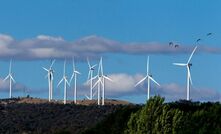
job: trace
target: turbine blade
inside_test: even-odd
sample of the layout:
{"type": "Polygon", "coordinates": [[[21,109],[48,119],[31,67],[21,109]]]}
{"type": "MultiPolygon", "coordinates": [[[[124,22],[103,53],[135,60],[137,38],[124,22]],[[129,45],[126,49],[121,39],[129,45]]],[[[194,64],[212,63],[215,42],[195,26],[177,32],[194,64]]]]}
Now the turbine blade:
{"type": "MultiPolygon", "coordinates": [[[[98,78],[98,75],[97,75],[93,77],[92,78],[93,81],[95,79],[98,78]]],[[[90,80],[91,80],[91,79],[90,78],[90,80]]]]}
{"type": "Polygon", "coordinates": [[[186,66],[188,64],[182,63],[173,63],[173,65],[180,66],[186,66]]]}
{"type": "Polygon", "coordinates": [[[87,56],[87,61],[89,69],[91,69],[91,66],[88,58],[87,56]]]}
{"type": "Polygon", "coordinates": [[[16,82],[12,76],[11,74],[10,77],[15,84],[16,82]]]}
{"type": "Polygon", "coordinates": [[[90,77],[87,81],[88,84],[91,80],[97,79],[95,78],[99,77],[97,75],[93,77],[90,79],[90,77]]]}
{"type": "Polygon", "coordinates": [[[110,78],[104,75],[103,77],[108,80],[112,82],[114,81],[110,78]]]}
{"type": "Polygon", "coordinates": [[[73,70],[75,70],[75,61],[73,57],[73,70]]]}
{"type": "Polygon", "coordinates": [[[189,58],[187,63],[189,63],[193,55],[197,48],[197,45],[192,52],[189,58]]]}
{"type": "Polygon", "coordinates": [[[146,68],[147,66],[146,70],[147,68],[146,72],[148,76],[149,74],[149,57],[148,55],[147,61],[147,65],[146,68]]]}
{"type": "Polygon", "coordinates": [[[100,75],[101,65],[101,61],[99,61],[98,69],[97,74],[100,75]]]}
{"type": "Polygon", "coordinates": [[[12,59],[10,60],[9,73],[11,73],[11,72],[12,66],[11,68],[12,64],[12,59]]]}
{"type": "Polygon", "coordinates": [[[103,76],[103,58],[101,56],[101,73],[103,76]]]}
{"type": "Polygon", "coordinates": [[[69,87],[70,85],[70,84],[66,78],[65,77],[65,82],[66,82],[69,87]]]}
{"type": "Polygon", "coordinates": [[[146,76],[138,82],[134,87],[135,87],[145,80],[148,76],[146,76]]]}
{"type": "Polygon", "coordinates": [[[103,69],[102,60],[102,56],[100,59],[98,70],[98,75],[101,75],[102,77],[103,73],[103,69]]]}
{"type": "Polygon", "coordinates": [[[55,62],[55,58],[51,63],[50,68],[52,68],[52,67],[55,62]]]}
{"type": "Polygon", "coordinates": [[[99,80],[97,80],[93,86],[92,88],[96,87],[96,86],[99,82],[99,80]]]}
{"type": "Polygon", "coordinates": [[[190,70],[187,66],[187,68],[188,74],[191,85],[193,84],[192,81],[190,70]]]}
{"type": "Polygon", "coordinates": [[[86,94],[85,97],[89,100],[90,100],[90,96],[89,98],[86,94]]]}
{"type": "Polygon", "coordinates": [[[93,69],[98,65],[96,64],[94,65],[90,68],[94,68],[93,69]]]}
{"type": "Polygon", "coordinates": [[[104,83],[100,77],[99,80],[102,85],[103,87],[104,85],[104,83]]]}
{"type": "Polygon", "coordinates": [[[88,80],[90,79],[91,70],[89,70],[88,73],[87,81],[88,80]]]}
{"type": "Polygon", "coordinates": [[[49,70],[44,67],[42,67],[45,71],[49,72],[49,70]]]}
{"type": "Polygon", "coordinates": [[[10,76],[8,74],[3,81],[6,81],[10,76]]]}
{"type": "Polygon", "coordinates": [[[61,84],[64,79],[62,78],[58,84],[57,83],[57,87],[61,84]]]}
{"type": "Polygon", "coordinates": [[[153,77],[148,76],[151,80],[159,86],[160,86],[160,84],[152,78],[153,77]]]}
{"type": "Polygon", "coordinates": [[[75,70],[74,73],[79,74],[81,74],[79,71],[75,70]]]}
{"type": "Polygon", "coordinates": [[[73,73],[70,79],[70,84],[71,82],[72,81],[75,74],[73,73]]]}
{"type": "Polygon", "coordinates": [[[66,65],[66,58],[64,62],[64,63],[63,76],[65,76],[65,73],[66,69],[65,71],[66,65]]]}

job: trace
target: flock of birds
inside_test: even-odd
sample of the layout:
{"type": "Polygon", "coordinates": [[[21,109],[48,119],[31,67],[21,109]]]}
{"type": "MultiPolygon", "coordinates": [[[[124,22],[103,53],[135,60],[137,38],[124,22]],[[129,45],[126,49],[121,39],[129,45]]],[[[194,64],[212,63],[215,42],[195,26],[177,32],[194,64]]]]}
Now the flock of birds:
{"type": "MultiPolygon", "coordinates": [[[[88,67],[89,71],[88,70],[88,75],[87,82],[90,83],[90,94],[89,96],[85,95],[85,97],[89,100],[93,100],[93,98],[97,93],[97,104],[99,105],[103,105],[105,104],[104,99],[105,101],[105,80],[109,81],[114,82],[111,78],[104,74],[103,69],[103,65],[102,58],[101,56],[98,67],[97,75],[94,76],[93,73],[97,64],[93,65],[92,66],[87,58],[88,67]],[[98,87],[97,88],[96,92],[92,90],[96,87],[98,87]],[[96,79],[96,82],[93,81],[96,79]]],[[[77,104],[77,76],[82,73],[76,70],[74,59],[73,60],[73,72],[69,81],[66,74],[66,60],[64,61],[63,76],[57,85],[58,87],[63,81],[64,85],[64,96],[63,103],[66,104],[67,102],[67,85],[68,87],[73,80],[74,84],[74,103],[77,104]]],[[[53,86],[54,72],[53,68],[52,68],[56,60],[52,60],[50,65],[49,68],[42,67],[46,72],[47,70],[48,86],[48,98],[49,102],[53,100],[53,86]]],[[[186,67],[187,69],[187,100],[190,100],[190,84],[192,84],[192,81],[190,72],[190,68],[192,65],[192,63],[190,63],[192,57],[197,48],[197,45],[193,50],[187,62],[188,63],[173,63],[174,65],[179,66],[186,67]]],[[[149,99],[150,93],[150,81],[152,81],[159,86],[161,85],[155,80],[153,78],[149,71],[149,56],[148,56],[146,68],[146,76],[143,78],[137,83],[136,83],[135,87],[137,86],[145,80],[147,80],[148,84],[147,91],[147,99],[149,99]]],[[[10,60],[9,70],[9,74],[5,77],[4,81],[9,80],[9,98],[12,98],[12,84],[16,82],[15,81],[12,75],[12,60],[10,60]]],[[[170,47],[178,48],[180,46],[179,45],[172,42],[168,42],[170,47]]],[[[212,33],[207,33],[206,36],[208,36],[212,35],[212,33]]],[[[203,40],[200,38],[195,41],[197,42],[203,40]]]]}
{"type": "MultiPolygon", "coordinates": [[[[171,41],[170,43],[169,41],[169,45],[170,47],[179,48],[180,45],[171,41]]],[[[209,32],[211,33],[207,33],[206,35],[207,37],[212,35],[214,33],[209,32]]],[[[196,41],[197,44],[198,42],[202,41],[201,37],[200,39],[199,37],[196,41]]]]}

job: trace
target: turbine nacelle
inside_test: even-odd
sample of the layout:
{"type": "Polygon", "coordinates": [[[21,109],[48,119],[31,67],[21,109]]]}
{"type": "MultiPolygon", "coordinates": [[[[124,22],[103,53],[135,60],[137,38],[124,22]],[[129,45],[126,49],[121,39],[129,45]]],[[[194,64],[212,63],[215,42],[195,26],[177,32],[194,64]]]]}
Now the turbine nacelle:
{"type": "Polygon", "coordinates": [[[94,71],[95,69],[94,68],[90,68],[90,70],[94,71]]]}

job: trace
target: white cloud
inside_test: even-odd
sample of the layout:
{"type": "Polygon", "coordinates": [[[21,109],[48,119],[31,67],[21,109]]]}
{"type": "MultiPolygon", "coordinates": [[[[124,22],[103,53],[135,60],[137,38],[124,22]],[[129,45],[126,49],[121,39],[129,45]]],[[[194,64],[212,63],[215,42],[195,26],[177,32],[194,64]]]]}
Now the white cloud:
{"type": "Polygon", "coordinates": [[[65,40],[61,37],[54,37],[46,35],[38,35],[36,38],[40,40],[44,40],[53,41],[63,41],[65,40]]]}
{"type": "MultiPolygon", "coordinates": [[[[144,76],[140,74],[132,75],[121,73],[119,74],[109,74],[108,77],[109,77],[115,82],[110,82],[106,80],[106,95],[110,97],[130,96],[131,95],[142,95],[140,94],[146,95],[147,93],[147,82],[145,81],[138,86],[134,87],[135,84],[144,77],[144,76]]],[[[186,99],[186,87],[184,86],[179,85],[175,83],[172,83],[162,84],[162,82],[160,87],[153,84],[151,84],[151,96],[155,95],[159,95],[163,97],[168,101],[173,101],[182,99],[186,99]]],[[[221,93],[215,90],[207,88],[202,88],[198,87],[200,88],[191,88],[191,99],[195,101],[220,101],[221,97],[221,93]]],[[[79,87],[80,89],[81,95],[83,95],[89,93],[89,85],[85,83],[83,87],[79,87]]],[[[97,90],[96,86],[94,90],[94,91],[97,90]]]]}
{"type": "MultiPolygon", "coordinates": [[[[84,59],[88,57],[94,58],[106,53],[110,53],[133,54],[143,54],[152,53],[169,54],[174,53],[178,54],[192,51],[194,46],[188,46],[182,45],[178,48],[169,47],[168,44],[163,44],[155,42],[145,43],[123,43],[92,35],[93,36],[88,36],[75,41],[69,41],[65,40],[61,37],[57,37],[45,35],[38,35],[37,37],[28,39],[21,40],[17,40],[10,36],[11,35],[0,34],[0,59],[8,59],[12,58],[20,60],[33,60],[53,58],[70,58],[75,57],[79,59],[84,59]]],[[[203,46],[201,45],[198,50],[198,51],[210,53],[221,53],[221,48],[215,48],[203,46]]]]}
{"type": "Polygon", "coordinates": [[[126,74],[123,73],[119,74],[112,74],[107,77],[109,77],[114,81],[112,82],[111,82],[107,80],[106,81],[106,88],[108,93],[113,95],[115,94],[119,94],[117,95],[121,94],[133,92],[137,92],[135,87],[133,86],[137,83],[136,82],[140,80],[143,76],[139,74],[137,74],[133,76],[126,74]]]}

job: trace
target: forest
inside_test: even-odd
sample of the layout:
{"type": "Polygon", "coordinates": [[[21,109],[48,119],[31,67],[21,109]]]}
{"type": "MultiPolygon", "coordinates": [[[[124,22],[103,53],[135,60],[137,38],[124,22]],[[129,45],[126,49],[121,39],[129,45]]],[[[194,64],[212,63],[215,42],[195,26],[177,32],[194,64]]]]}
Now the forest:
{"type": "Polygon", "coordinates": [[[87,130],[82,134],[104,134],[102,133],[109,134],[169,134],[221,134],[221,104],[218,102],[194,102],[183,100],[178,100],[180,101],[166,103],[164,98],[158,96],[154,96],[147,101],[145,105],[141,106],[137,105],[138,106],[128,106],[118,110],[110,115],[102,121],[95,126],[87,130]]]}

